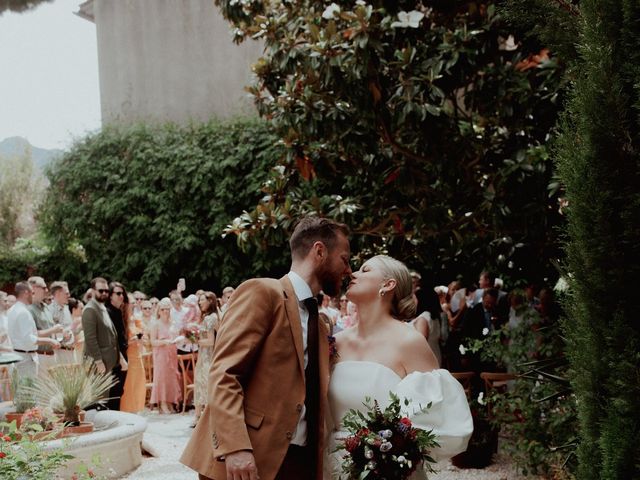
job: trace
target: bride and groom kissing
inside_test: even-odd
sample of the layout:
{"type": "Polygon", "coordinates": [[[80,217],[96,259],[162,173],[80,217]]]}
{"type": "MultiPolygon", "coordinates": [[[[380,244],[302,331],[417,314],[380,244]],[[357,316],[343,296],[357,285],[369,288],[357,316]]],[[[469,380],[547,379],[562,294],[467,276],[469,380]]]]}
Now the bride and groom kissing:
{"type": "MultiPolygon", "coordinates": [[[[361,407],[365,397],[378,398],[382,406],[391,392],[422,405],[432,404],[426,412],[417,408],[413,425],[433,430],[440,445],[432,456],[446,458],[465,450],[473,426],[464,390],[446,370],[438,369],[437,362],[424,337],[401,321],[415,316],[411,277],[404,264],[387,256],[377,256],[367,260],[357,272],[351,272],[350,264],[349,229],[344,225],[325,218],[305,217],[296,226],[289,242],[292,260],[290,272],[280,279],[252,279],[241,284],[235,292],[217,333],[214,355],[209,377],[209,401],[181,458],[181,462],[199,473],[199,479],[230,480],[314,480],[339,478],[341,455],[331,452],[341,437],[340,420],[349,409],[361,407]],[[351,278],[346,296],[359,307],[359,324],[336,335],[337,355],[330,359],[329,331],[324,322],[319,321],[315,297],[321,290],[331,296],[338,295],[344,277],[351,278]]],[[[419,470],[411,478],[426,478],[419,470]]]]}

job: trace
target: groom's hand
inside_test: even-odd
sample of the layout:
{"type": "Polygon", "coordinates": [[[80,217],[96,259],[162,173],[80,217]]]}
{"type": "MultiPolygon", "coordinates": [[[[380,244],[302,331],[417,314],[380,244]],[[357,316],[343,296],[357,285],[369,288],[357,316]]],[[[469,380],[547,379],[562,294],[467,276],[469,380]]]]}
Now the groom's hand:
{"type": "Polygon", "coordinates": [[[253,455],[251,451],[238,451],[226,455],[225,459],[227,478],[227,480],[259,480],[259,478],[256,463],[253,455]]]}

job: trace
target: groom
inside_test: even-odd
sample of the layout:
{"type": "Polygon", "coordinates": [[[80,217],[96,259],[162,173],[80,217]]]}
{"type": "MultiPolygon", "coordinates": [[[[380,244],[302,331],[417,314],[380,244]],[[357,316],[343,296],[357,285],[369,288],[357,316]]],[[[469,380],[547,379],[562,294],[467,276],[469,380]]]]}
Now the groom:
{"type": "Polygon", "coordinates": [[[345,225],[318,217],[306,217],[298,223],[290,239],[292,262],[290,272],[281,279],[253,279],[245,282],[236,289],[218,331],[209,378],[209,402],[180,461],[198,472],[200,479],[231,480],[317,480],[322,479],[322,466],[325,406],[329,377],[328,331],[323,322],[318,322],[317,304],[313,298],[321,290],[332,297],[340,292],[342,279],[351,274],[348,229],[345,225]]]}

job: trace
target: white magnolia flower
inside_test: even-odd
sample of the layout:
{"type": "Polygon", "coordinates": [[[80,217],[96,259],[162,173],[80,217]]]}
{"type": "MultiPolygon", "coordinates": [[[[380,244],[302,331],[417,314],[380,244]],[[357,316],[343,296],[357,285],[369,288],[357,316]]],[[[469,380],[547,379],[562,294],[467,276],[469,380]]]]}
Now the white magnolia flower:
{"type": "Polygon", "coordinates": [[[482,392],[480,392],[478,396],[477,401],[480,405],[484,405],[487,403],[484,400],[484,393],[482,392]]]}
{"type": "Polygon", "coordinates": [[[466,353],[466,349],[462,344],[459,346],[459,350],[461,354],[461,355],[465,355],[466,353]]]}
{"type": "Polygon", "coordinates": [[[334,3],[332,3],[328,6],[327,6],[322,15],[322,19],[323,18],[328,20],[333,18],[335,14],[339,14],[341,10],[339,6],[334,3]]]}
{"type": "Polygon", "coordinates": [[[391,26],[393,28],[418,28],[421,20],[424,18],[424,13],[414,10],[410,12],[400,11],[398,14],[398,21],[392,23],[391,26]]]}
{"type": "Polygon", "coordinates": [[[489,330],[486,326],[482,331],[482,335],[484,336],[488,335],[489,331],[489,330]]]}

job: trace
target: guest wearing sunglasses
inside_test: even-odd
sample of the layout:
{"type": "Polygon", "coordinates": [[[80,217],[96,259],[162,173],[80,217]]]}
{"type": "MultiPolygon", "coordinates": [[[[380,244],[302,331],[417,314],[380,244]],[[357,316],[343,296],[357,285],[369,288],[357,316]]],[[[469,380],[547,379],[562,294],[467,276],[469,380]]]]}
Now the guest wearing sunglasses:
{"type": "Polygon", "coordinates": [[[104,278],[98,277],[91,280],[92,297],[87,303],[82,313],[82,328],[84,332],[85,342],[84,356],[93,359],[99,372],[111,372],[119,363],[120,357],[118,349],[118,338],[116,329],[106,309],[105,304],[109,296],[109,290],[107,282],[104,278]]]}
{"type": "Polygon", "coordinates": [[[111,282],[109,285],[109,298],[106,303],[106,308],[108,313],[117,332],[118,347],[120,360],[119,364],[115,366],[112,373],[116,377],[117,383],[110,390],[107,407],[112,410],[120,410],[120,403],[126,378],[128,367],[127,361],[128,339],[127,327],[128,319],[128,295],[123,285],[118,282],[111,282]]]}

